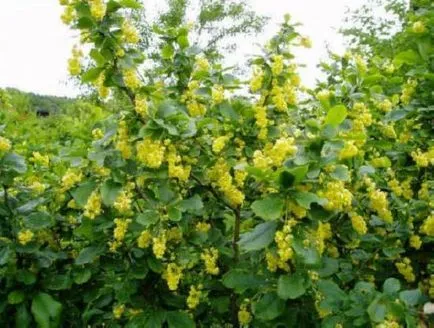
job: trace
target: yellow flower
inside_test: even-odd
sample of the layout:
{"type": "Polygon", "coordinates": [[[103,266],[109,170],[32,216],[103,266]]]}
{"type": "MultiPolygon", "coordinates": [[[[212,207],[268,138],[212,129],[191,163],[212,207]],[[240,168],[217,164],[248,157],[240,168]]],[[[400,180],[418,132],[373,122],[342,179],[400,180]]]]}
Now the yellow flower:
{"type": "Polygon", "coordinates": [[[208,248],[210,249],[205,249],[200,256],[203,261],[205,265],[205,271],[209,274],[214,275],[218,275],[220,271],[218,265],[217,267],[217,263],[219,255],[218,250],[214,248],[208,248]]]}
{"type": "Polygon", "coordinates": [[[104,133],[103,132],[100,128],[97,128],[92,130],[92,137],[96,140],[100,139],[104,137],[104,133]]]}
{"type": "Polygon", "coordinates": [[[432,214],[426,218],[420,229],[421,233],[425,234],[431,237],[434,237],[434,214],[432,214]]]}
{"type": "Polygon", "coordinates": [[[349,209],[351,206],[353,196],[351,192],[347,189],[346,189],[343,181],[334,181],[327,183],[325,191],[321,191],[317,194],[321,197],[325,197],[328,202],[323,206],[328,210],[334,210],[341,211],[345,209],[349,209]]]}
{"type": "Polygon", "coordinates": [[[387,156],[385,156],[381,157],[375,158],[371,160],[371,165],[376,168],[387,168],[391,167],[391,163],[392,164],[390,160],[387,156]]]}
{"type": "Polygon", "coordinates": [[[38,164],[42,166],[48,167],[49,165],[49,156],[47,155],[42,155],[38,152],[33,152],[32,154],[32,158],[30,158],[30,161],[34,163],[38,164]]]}
{"type": "Polygon", "coordinates": [[[199,232],[206,233],[210,230],[211,226],[209,223],[203,222],[198,222],[196,225],[196,230],[199,232]]]}
{"type": "Polygon", "coordinates": [[[77,173],[73,170],[72,169],[68,169],[68,170],[62,178],[62,186],[64,191],[67,191],[68,190],[81,181],[82,177],[82,173],[81,172],[77,173]]]}
{"type": "Polygon", "coordinates": [[[386,99],[379,103],[378,102],[377,107],[384,112],[387,113],[391,111],[393,106],[392,102],[388,99],[386,99]]]}
{"type": "Polygon", "coordinates": [[[141,83],[139,78],[135,69],[131,68],[132,69],[127,69],[123,71],[123,80],[125,84],[125,86],[133,90],[134,90],[140,87],[141,83]]]}
{"type": "Polygon", "coordinates": [[[39,194],[44,192],[45,190],[45,185],[37,181],[35,181],[28,187],[34,192],[39,194]]]}
{"type": "Polygon", "coordinates": [[[294,155],[297,151],[297,147],[295,144],[295,139],[291,137],[282,137],[275,141],[275,145],[267,144],[264,149],[264,154],[269,160],[271,165],[278,167],[280,167],[286,159],[290,156],[294,155]]]}
{"type": "Polygon", "coordinates": [[[210,65],[207,59],[203,57],[198,56],[197,58],[196,56],[196,63],[195,61],[196,70],[200,72],[206,72],[210,69],[210,65]]]}
{"type": "Polygon", "coordinates": [[[82,51],[76,46],[74,46],[72,50],[72,56],[68,61],[68,68],[69,72],[72,76],[76,76],[80,74],[81,72],[81,59],[83,55],[82,51]]]}
{"type": "Polygon", "coordinates": [[[107,7],[103,0],[89,0],[91,14],[96,20],[101,21],[104,17],[106,15],[106,11],[107,7]]]}
{"type": "Polygon", "coordinates": [[[187,181],[190,175],[191,171],[191,167],[192,166],[188,165],[183,166],[181,163],[182,159],[181,156],[177,156],[176,148],[173,144],[169,146],[169,151],[167,155],[168,169],[168,173],[169,177],[173,178],[177,178],[181,181],[187,181]]]}
{"type": "Polygon", "coordinates": [[[420,149],[416,149],[416,151],[411,152],[411,155],[417,166],[423,168],[428,167],[430,163],[429,157],[429,153],[423,153],[420,149]]]}
{"type": "Polygon", "coordinates": [[[34,237],[34,233],[32,231],[28,230],[23,230],[25,231],[20,231],[18,234],[18,242],[23,245],[25,245],[31,241],[32,241],[33,237],[34,237]]]}
{"type": "Polygon", "coordinates": [[[114,222],[116,226],[114,230],[113,236],[116,241],[121,242],[123,241],[127,232],[129,224],[133,221],[129,219],[115,219],[114,222]]]}
{"type": "Polygon", "coordinates": [[[163,278],[166,279],[169,290],[174,291],[178,289],[178,286],[181,279],[183,275],[182,272],[182,267],[179,266],[175,263],[169,263],[163,275],[163,278]]]}
{"type": "Polygon", "coordinates": [[[146,117],[148,113],[148,103],[146,97],[142,95],[138,95],[135,100],[135,110],[137,113],[138,114],[143,117],[146,117]]]}
{"type": "Polygon", "coordinates": [[[250,90],[253,92],[255,92],[261,89],[262,87],[264,76],[263,70],[259,68],[255,68],[254,70],[254,74],[250,82],[250,90]]]}
{"type": "Polygon", "coordinates": [[[284,59],[282,55],[274,55],[273,57],[273,61],[271,69],[274,76],[280,75],[282,73],[284,66],[283,59],[284,59]]]}
{"type": "Polygon", "coordinates": [[[368,195],[370,200],[370,207],[375,211],[376,211],[379,216],[384,222],[388,223],[392,223],[393,221],[393,217],[391,212],[389,209],[389,203],[387,199],[387,193],[379,190],[370,190],[368,195]]]}
{"type": "Polygon", "coordinates": [[[11,148],[11,143],[8,139],[1,136],[0,137],[0,152],[5,152],[10,150],[11,148]]]}
{"type": "Polygon", "coordinates": [[[202,104],[197,101],[192,101],[187,103],[187,108],[189,113],[192,117],[196,117],[205,115],[206,111],[207,111],[206,106],[202,104]]]}
{"type": "Polygon", "coordinates": [[[310,38],[306,37],[301,37],[300,40],[300,45],[303,47],[307,48],[311,48],[312,46],[312,40],[311,42],[310,38]]]}
{"type": "Polygon", "coordinates": [[[84,208],[84,216],[88,217],[90,219],[94,219],[99,215],[100,215],[102,210],[101,209],[102,204],[101,203],[101,199],[100,195],[98,191],[94,191],[90,196],[84,208]]]}
{"type": "Polygon", "coordinates": [[[101,73],[98,78],[95,82],[95,86],[97,87],[97,90],[100,97],[103,98],[103,99],[108,97],[110,93],[110,89],[104,85],[105,81],[105,74],[103,73],[101,73]]]}
{"type": "Polygon", "coordinates": [[[138,32],[136,28],[133,26],[131,24],[128,20],[124,20],[121,27],[122,37],[123,40],[127,43],[136,44],[140,41],[140,37],[138,32]]]}
{"type": "Polygon", "coordinates": [[[332,236],[331,227],[329,223],[325,223],[319,222],[318,229],[317,227],[315,242],[316,242],[319,253],[321,254],[324,252],[325,248],[325,241],[331,238],[332,236]]]}
{"type": "Polygon", "coordinates": [[[418,34],[422,34],[426,32],[426,28],[423,22],[419,21],[415,21],[412,26],[412,30],[413,32],[418,34]]]}
{"type": "Polygon", "coordinates": [[[220,85],[214,85],[212,89],[212,98],[213,104],[217,105],[223,102],[224,100],[224,87],[220,85]]]}
{"type": "Polygon", "coordinates": [[[229,135],[225,136],[221,136],[214,139],[213,142],[212,148],[213,152],[217,154],[221,152],[224,148],[227,142],[230,140],[231,136],[229,135]]]}
{"type": "Polygon", "coordinates": [[[167,239],[165,233],[164,233],[159,236],[160,237],[153,238],[153,252],[156,258],[158,259],[162,259],[166,251],[166,247],[167,239]]]}
{"type": "Polygon", "coordinates": [[[189,309],[194,309],[199,305],[202,292],[201,291],[201,286],[195,287],[196,286],[191,286],[189,292],[189,294],[186,301],[189,309]]]}
{"type": "Polygon", "coordinates": [[[61,16],[61,19],[64,24],[69,25],[75,18],[76,17],[74,7],[71,5],[69,5],[65,7],[64,11],[61,16]]]}
{"type": "Polygon", "coordinates": [[[418,190],[418,195],[419,199],[424,200],[429,200],[430,195],[430,191],[427,182],[425,182],[421,184],[421,187],[419,191],[418,190]]]}
{"type": "Polygon", "coordinates": [[[160,140],[154,140],[147,137],[142,141],[137,144],[137,159],[142,163],[148,167],[153,168],[158,168],[162,165],[164,158],[166,148],[162,144],[160,140]]]}
{"type": "Polygon", "coordinates": [[[328,101],[331,95],[331,94],[329,90],[321,90],[316,94],[316,98],[320,101],[323,102],[328,101]]]}
{"type": "Polygon", "coordinates": [[[351,158],[355,156],[359,153],[358,147],[354,145],[354,141],[352,140],[348,141],[346,141],[343,148],[342,149],[339,154],[339,159],[342,160],[351,158]]]}
{"type": "Polygon", "coordinates": [[[409,282],[414,282],[416,278],[413,272],[412,265],[411,267],[411,262],[409,258],[404,258],[402,262],[397,262],[395,265],[400,274],[409,282]]]}
{"type": "Polygon", "coordinates": [[[150,245],[152,240],[152,236],[150,232],[146,230],[142,231],[142,232],[137,240],[138,247],[141,248],[148,248],[150,245]]]}
{"type": "Polygon", "coordinates": [[[363,217],[354,212],[352,212],[348,215],[350,215],[352,225],[354,230],[360,235],[364,235],[366,234],[368,229],[365,221],[363,217]]]}
{"type": "Polygon", "coordinates": [[[409,243],[411,247],[417,250],[420,249],[421,245],[422,245],[422,241],[420,237],[421,236],[416,235],[412,235],[411,237],[410,235],[409,243]]]}
{"type": "Polygon", "coordinates": [[[132,204],[131,194],[125,191],[122,191],[118,196],[115,201],[113,205],[118,212],[121,213],[128,213],[131,209],[131,202],[132,204]]]}
{"type": "Polygon", "coordinates": [[[247,306],[242,304],[238,312],[238,319],[239,323],[241,326],[245,326],[249,324],[252,319],[251,313],[247,310],[247,306]]]}
{"type": "Polygon", "coordinates": [[[120,319],[124,313],[125,311],[125,305],[121,304],[122,305],[118,305],[113,308],[113,315],[115,319],[120,319]]]}

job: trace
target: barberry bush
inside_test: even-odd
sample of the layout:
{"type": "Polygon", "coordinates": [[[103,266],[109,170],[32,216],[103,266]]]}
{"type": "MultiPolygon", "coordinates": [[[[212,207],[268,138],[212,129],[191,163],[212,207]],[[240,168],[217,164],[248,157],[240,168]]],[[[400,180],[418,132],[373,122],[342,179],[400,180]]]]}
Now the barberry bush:
{"type": "Polygon", "coordinates": [[[303,87],[294,59],[293,47],[310,47],[310,41],[299,33],[287,14],[279,32],[262,48],[262,54],[251,59],[252,75],[247,82],[188,42],[190,25],[154,30],[161,38],[159,56],[145,59],[135,18],[142,5],[137,0],[62,0],[65,10],[62,20],[81,33],[81,44],[75,47],[68,65],[71,73],[97,89],[101,98],[126,96],[116,113],[95,124],[91,133],[94,140],[73,157],[40,153],[18,154],[12,137],[0,136],[0,216],[1,323],[5,326],[30,327],[82,327],[86,326],[135,327],[424,327],[431,319],[422,306],[434,298],[434,259],[431,252],[434,240],[434,143],[433,139],[434,113],[434,8],[429,1],[420,1],[418,8],[407,12],[403,30],[394,35],[394,51],[364,54],[350,51],[341,56],[333,55],[330,65],[323,65],[327,78],[313,90],[303,87]],[[143,75],[149,65],[158,67],[156,76],[143,75]],[[30,186],[26,183],[34,177],[39,178],[30,186]]]}

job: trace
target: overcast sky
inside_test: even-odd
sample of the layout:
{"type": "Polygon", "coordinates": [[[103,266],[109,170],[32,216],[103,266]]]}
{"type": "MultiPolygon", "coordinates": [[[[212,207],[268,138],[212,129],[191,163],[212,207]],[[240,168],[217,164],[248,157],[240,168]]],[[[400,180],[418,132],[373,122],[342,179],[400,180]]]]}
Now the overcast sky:
{"type": "MultiPolygon", "coordinates": [[[[75,41],[74,35],[59,19],[62,9],[57,0],[16,0],[10,1],[0,0],[1,5],[0,18],[0,87],[14,87],[27,91],[44,94],[75,96],[77,92],[72,85],[67,83],[67,60],[70,55],[71,48],[75,41]]],[[[290,13],[294,20],[303,23],[302,32],[310,37],[313,42],[313,48],[306,51],[299,52],[297,60],[308,65],[302,72],[302,78],[305,83],[311,85],[318,75],[316,65],[326,54],[325,46],[326,41],[334,51],[343,51],[342,39],[336,32],[336,28],[340,26],[344,17],[346,7],[357,7],[365,0],[251,0],[252,5],[256,11],[271,17],[270,24],[265,28],[265,32],[254,40],[260,43],[268,39],[277,29],[277,24],[282,21],[284,13],[290,13]]],[[[258,51],[251,41],[246,42],[241,40],[239,50],[233,58],[242,62],[246,55],[258,51]]],[[[152,11],[156,3],[162,0],[143,0],[148,10],[152,11]]]]}

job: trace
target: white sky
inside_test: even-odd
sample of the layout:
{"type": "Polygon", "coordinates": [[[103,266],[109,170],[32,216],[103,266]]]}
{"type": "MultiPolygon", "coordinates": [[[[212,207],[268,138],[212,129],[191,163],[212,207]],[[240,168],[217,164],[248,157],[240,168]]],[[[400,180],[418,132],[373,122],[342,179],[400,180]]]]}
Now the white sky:
{"type": "MultiPolygon", "coordinates": [[[[77,90],[71,85],[67,83],[67,60],[75,40],[74,35],[60,20],[62,9],[57,0],[0,0],[0,87],[14,87],[27,91],[44,94],[73,96],[77,94],[77,90]]],[[[342,38],[336,33],[335,28],[340,26],[344,17],[346,7],[358,7],[365,0],[251,0],[253,8],[258,12],[271,17],[270,22],[262,35],[255,39],[258,43],[262,43],[271,37],[277,29],[277,25],[282,21],[284,13],[290,13],[294,20],[304,23],[301,31],[313,40],[313,49],[299,51],[297,60],[308,65],[302,72],[302,80],[307,84],[312,84],[318,75],[316,64],[326,55],[325,42],[329,43],[333,50],[343,51],[342,38]]],[[[236,60],[243,61],[246,55],[257,52],[257,48],[249,41],[241,40],[239,49],[235,56],[236,60]]],[[[157,1],[153,0],[144,0],[145,4],[150,11],[157,1]]]]}

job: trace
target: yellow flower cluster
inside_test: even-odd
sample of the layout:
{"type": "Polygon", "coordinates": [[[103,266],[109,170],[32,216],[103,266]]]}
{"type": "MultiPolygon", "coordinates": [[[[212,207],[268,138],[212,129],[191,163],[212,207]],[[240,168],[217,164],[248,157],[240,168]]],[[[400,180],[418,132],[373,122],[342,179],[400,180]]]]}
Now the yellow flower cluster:
{"type": "Polygon", "coordinates": [[[91,14],[96,20],[101,21],[104,17],[106,14],[107,7],[103,0],[89,0],[91,14]]]}
{"type": "Polygon", "coordinates": [[[142,141],[138,143],[136,147],[137,149],[137,159],[142,163],[148,167],[153,168],[158,168],[162,165],[164,158],[166,147],[162,144],[160,140],[154,140],[148,137],[142,141]]]}
{"type": "Polygon", "coordinates": [[[293,258],[294,253],[291,245],[292,245],[293,236],[291,232],[292,232],[292,227],[296,224],[295,220],[288,220],[282,228],[282,229],[276,232],[274,238],[275,243],[276,241],[277,249],[277,254],[279,258],[277,264],[278,267],[286,271],[289,271],[289,267],[287,261],[293,258]]]}
{"type": "Polygon", "coordinates": [[[140,115],[142,117],[146,117],[148,114],[148,108],[149,110],[148,102],[146,97],[142,95],[138,95],[135,100],[135,109],[136,113],[140,115]]]}
{"type": "Polygon", "coordinates": [[[258,139],[263,140],[267,139],[268,130],[267,128],[269,121],[267,117],[267,109],[265,106],[261,106],[257,105],[254,109],[255,113],[256,124],[260,129],[260,131],[258,135],[258,139]]]}
{"type": "Polygon", "coordinates": [[[234,177],[236,184],[239,187],[243,187],[244,185],[245,179],[247,178],[248,174],[246,171],[242,170],[235,170],[234,177]]]}
{"type": "Polygon", "coordinates": [[[325,197],[328,201],[324,207],[328,210],[332,211],[333,210],[342,211],[342,210],[351,208],[352,199],[353,195],[348,189],[346,189],[343,181],[333,181],[327,183],[325,191],[319,191],[318,194],[321,197],[325,197]]]}
{"type": "Polygon", "coordinates": [[[349,215],[350,216],[353,229],[360,235],[364,235],[367,233],[368,229],[364,218],[360,215],[354,212],[350,212],[349,215]]]}
{"type": "Polygon", "coordinates": [[[103,99],[108,97],[110,93],[110,89],[104,85],[105,81],[105,74],[103,73],[101,73],[98,78],[95,82],[95,86],[97,87],[97,90],[100,97],[103,98],[103,99]]]}
{"type": "Polygon", "coordinates": [[[194,309],[199,305],[201,296],[202,294],[202,290],[201,292],[202,286],[200,285],[198,286],[191,286],[189,292],[186,302],[189,309],[194,309]]]}
{"type": "Polygon", "coordinates": [[[32,231],[28,230],[23,230],[25,231],[20,231],[18,234],[18,242],[23,245],[25,245],[32,241],[34,237],[34,233],[32,231]]]}
{"type": "Polygon", "coordinates": [[[197,56],[196,58],[195,65],[195,70],[201,72],[207,72],[210,68],[210,64],[206,58],[201,56],[197,56]]]}
{"type": "Polygon", "coordinates": [[[402,326],[397,322],[393,320],[387,320],[375,326],[377,328],[401,328],[402,326]]]}
{"type": "Polygon", "coordinates": [[[122,37],[125,43],[136,44],[140,41],[140,37],[138,32],[136,28],[127,20],[124,20],[121,27],[122,37]]]}
{"type": "Polygon", "coordinates": [[[408,80],[406,84],[404,85],[400,99],[401,100],[403,104],[409,104],[410,100],[416,89],[417,85],[418,84],[416,80],[408,80]]]}
{"type": "Polygon", "coordinates": [[[272,73],[274,76],[277,76],[281,74],[283,70],[284,66],[284,62],[283,61],[284,57],[281,55],[274,55],[272,59],[272,63],[271,67],[272,73]]]}
{"type": "Polygon", "coordinates": [[[422,246],[422,241],[420,237],[421,236],[415,235],[411,235],[409,239],[409,243],[411,247],[417,250],[422,246]]]}
{"type": "Polygon", "coordinates": [[[96,128],[92,130],[92,138],[93,136],[94,140],[96,140],[100,139],[104,137],[104,135],[103,131],[99,128],[96,128]]]}
{"type": "Polygon", "coordinates": [[[418,196],[420,200],[429,200],[430,194],[430,192],[429,187],[427,182],[423,182],[419,191],[418,192],[418,196]]]}
{"type": "Polygon", "coordinates": [[[250,82],[250,89],[252,92],[256,92],[262,88],[263,81],[264,79],[264,74],[261,68],[257,67],[254,67],[253,74],[253,76],[250,82]]]}
{"type": "Polygon", "coordinates": [[[192,117],[196,117],[205,115],[206,111],[206,106],[199,102],[195,100],[194,100],[187,103],[187,108],[189,113],[192,117]]]}
{"type": "Polygon", "coordinates": [[[0,152],[6,152],[10,150],[11,148],[11,144],[10,140],[1,136],[0,137],[0,152]]]}
{"type": "Polygon", "coordinates": [[[224,93],[224,87],[221,85],[214,85],[211,92],[212,100],[212,101],[214,105],[217,105],[223,102],[225,98],[224,93]]]}
{"type": "Polygon", "coordinates": [[[123,71],[123,79],[125,86],[132,90],[134,90],[140,87],[141,83],[137,73],[135,69],[134,68],[130,68],[123,71]]]}
{"type": "Polygon", "coordinates": [[[153,252],[156,258],[158,259],[162,259],[166,251],[167,245],[167,239],[166,234],[163,230],[163,233],[158,237],[154,237],[153,240],[153,252]]]}
{"type": "Polygon", "coordinates": [[[213,275],[218,275],[220,271],[218,266],[217,263],[219,255],[218,250],[215,248],[210,248],[208,249],[204,249],[200,256],[201,260],[204,262],[205,268],[206,273],[213,275]]]}
{"type": "Polygon", "coordinates": [[[434,166],[434,151],[430,149],[430,151],[423,153],[420,149],[416,149],[418,150],[411,152],[411,155],[413,159],[418,167],[425,168],[429,166],[430,164],[434,166]]]}
{"type": "Polygon", "coordinates": [[[278,111],[283,112],[286,110],[288,105],[286,101],[285,96],[283,89],[276,84],[274,80],[273,83],[273,87],[271,91],[271,98],[278,111]]]}
{"type": "Polygon", "coordinates": [[[77,173],[73,170],[72,169],[68,169],[64,176],[62,178],[62,191],[66,191],[70,189],[82,180],[83,176],[81,172],[77,173]]]}
{"type": "Polygon", "coordinates": [[[236,187],[233,183],[233,178],[230,173],[230,169],[228,165],[223,158],[220,158],[212,168],[208,170],[208,178],[212,181],[214,181],[219,189],[224,195],[232,205],[237,206],[242,204],[244,200],[244,194],[239,190],[236,187]]]}
{"type": "Polygon", "coordinates": [[[122,191],[117,197],[113,205],[114,207],[119,213],[124,214],[128,214],[131,210],[132,196],[131,192],[127,191],[122,191]]]}
{"type": "Polygon", "coordinates": [[[392,110],[393,106],[392,102],[388,99],[386,98],[381,102],[377,104],[377,108],[378,108],[382,111],[386,113],[390,112],[392,110]]]}
{"type": "Polygon", "coordinates": [[[39,194],[43,193],[45,190],[45,185],[38,181],[34,181],[30,186],[29,184],[29,188],[36,193],[39,194]]]}
{"type": "Polygon", "coordinates": [[[238,321],[241,327],[247,326],[251,321],[252,320],[252,316],[250,312],[248,311],[247,306],[248,305],[242,304],[238,312],[238,321]]]}
{"type": "Polygon", "coordinates": [[[150,232],[146,230],[142,231],[138,239],[137,238],[137,243],[139,248],[148,248],[150,245],[152,240],[152,236],[150,232]]]}
{"type": "Polygon", "coordinates": [[[316,94],[316,98],[321,102],[325,102],[329,100],[331,96],[331,92],[328,90],[321,90],[316,94]]]}
{"type": "Polygon", "coordinates": [[[387,156],[382,156],[384,157],[378,157],[371,160],[371,165],[376,168],[387,168],[391,167],[391,163],[392,164],[390,160],[387,156]]]}
{"type": "Polygon", "coordinates": [[[355,55],[354,58],[356,66],[360,73],[363,74],[367,71],[367,64],[363,57],[359,55],[355,55]]]}
{"type": "Polygon", "coordinates": [[[400,182],[396,179],[390,179],[392,180],[388,181],[388,187],[394,192],[396,196],[401,196],[403,192],[400,182]]]}
{"type": "Polygon", "coordinates": [[[412,31],[417,34],[422,34],[426,32],[426,28],[423,22],[421,21],[417,21],[413,23],[412,27],[412,31]]]}
{"type": "Polygon", "coordinates": [[[411,184],[411,178],[410,178],[408,179],[407,179],[401,184],[402,188],[402,194],[405,199],[409,200],[413,198],[413,192],[411,184]]]}
{"type": "Polygon", "coordinates": [[[270,143],[267,143],[264,148],[263,152],[259,150],[255,150],[253,157],[253,162],[255,167],[264,169],[271,167],[280,167],[283,163],[288,157],[294,155],[297,151],[297,147],[294,138],[290,137],[281,137],[276,141],[274,145],[270,143]]]}
{"type": "Polygon", "coordinates": [[[211,226],[209,223],[203,222],[198,222],[196,225],[196,229],[197,231],[202,233],[206,233],[210,230],[211,226]]]}
{"type": "Polygon", "coordinates": [[[130,145],[129,142],[129,133],[127,125],[127,123],[123,120],[119,122],[118,130],[117,131],[118,135],[118,139],[116,145],[116,149],[120,151],[122,158],[127,159],[131,158],[132,154],[132,150],[130,145]]]}
{"type": "Polygon", "coordinates": [[[404,278],[406,280],[409,282],[414,282],[416,278],[413,272],[413,268],[412,268],[410,259],[409,258],[405,258],[400,262],[395,263],[395,265],[398,271],[404,278]]]}
{"type": "MultiPolygon", "coordinates": [[[[360,103],[355,103],[353,106],[353,111],[351,112],[351,116],[354,119],[353,124],[355,127],[364,126],[362,127],[367,127],[371,125],[373,121],[372,116],[369,110],[365,104],[358,102],[360,103]]],[[[361,131],[364,129],[355,129],[361,131]]]]}
{"type": "Polygon", "coordinates": [[[129,225],[132,221],[131,219],[120,219],[118,218],[114,220],[115,226],[116,224],[114,231],[114,239],[120,242],[122,242],[125,238],[126,233],[129,225]]]}
{"type": "Polygon", "coordinates": [[[116,306],[113,308],[113,315],[115,319],[120,319],[124,313],[125,311],[125,305],[121,304],[116,306]]]}
{"type": "Polygon", "coordinates": [[[64,11],[61,16],[61,19],[64,24],[68,25],[74,20],[76,16],[74,8],[72,5],[67,5],[64,10],[64,11]]]}
{"type": "Polygon", "coordinates": [[[318,228],[317,228],[315,241],[319,252],[321,254],[324,252],[325,248],[325,241],[331,238],[332,236],[331,227],[329,223],[325,223],[319,222],[318,228]]]}
{"type": "Polygon", "coordinates": [[[213,140],[212,148],[213,152],[217,154],[221,152],[223,150],[227,143],[232,137],[231,135],[225,135],[227,136],[222,136],[218,137],[213,140]]]}
{"type": "Polygon", "coordinates": [[[308,37],[301,37],[300,40],[300,46],[307,48],[311,48],[312,46],[312,42],[310,38],[308,37]]]}
{"type": "Polygon", "coordinates": [[[420,229],[420,232],[427,235],[431,237],[434,237],[434,214],[432,214],[426,218],[420,229]]]}
{"type": "Polygon", "coordinates": [[[101,199],[100,195],[98,191],[94,191],[90,196],[84,208],[84,215],[90,219],[96,219],[94,218],[101,214],[101,208],[102,204],[101,203],[101,199]]]}
{"type": "Polygon", "coordinates": [[[307,210],[303,207],[298,205],[297,203],[290,201],[287,205],[288,210],[293,214],[296,218],[301,219],[307,216],[307,210]]]}
{"type": "Polygon", "coordinates": [[[387,199],[387,193],[379,190],[377,189],[370,189],[368,194],[370,201],[370,206],[373,210],[377,212],[378,216],[385,222],[388,223],[392,223],[393,221],[393,217],[391,212],[389,209],[389,203],[387,199]]]}
{"type": "Polygon", "coordinates": [[[175,263],[169,263],[163,275],[163,278],[167,281],[168,289],[172,291],[176,291],[178,288],[179,283],[183,275],[182,270],[183,270],[181,266],[179,266],[175,263]]]}
{"type": "Polygon", "coordinates": [[[357,155],[359,152],[359,150],[356,145],[355,145],[353,140],[348,140],[350,141],[345,141],[344,146],[341,150],[339,154],[339,159],[342,160],[348,159],[353,157],[357,155]]]}
{"type": "Polygon", "coordinates": [[[70,75],[75,76],[79,75],[81,72],[81,59],[83,55],[83,52],[76,46],[74,46],[72,50],[72,56],[68,61],[68,70],[70,74],[70,75]]]}
{"type": "Polygon", "coordinates": [[[169,177],[173,178],[177,178],[181,181],[187,181],[190,175],[191,171],[191,167],[190,165],[186,165],[184,166],[178,163],[181,163],[182,157],[177,154],[175,146],[171,145],[170,144],[169,149],[167,155],[168,169],[168,173],[169,177]]]}

